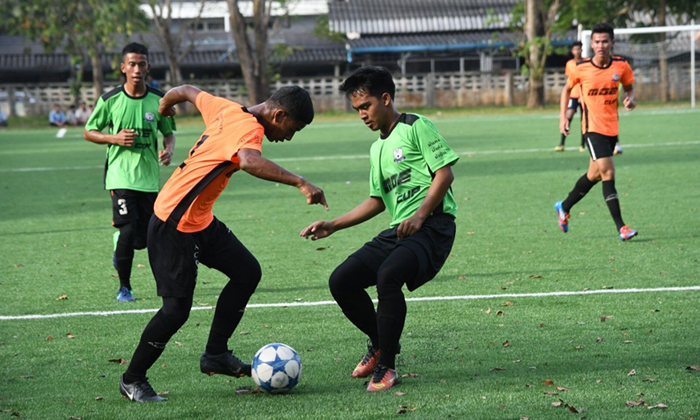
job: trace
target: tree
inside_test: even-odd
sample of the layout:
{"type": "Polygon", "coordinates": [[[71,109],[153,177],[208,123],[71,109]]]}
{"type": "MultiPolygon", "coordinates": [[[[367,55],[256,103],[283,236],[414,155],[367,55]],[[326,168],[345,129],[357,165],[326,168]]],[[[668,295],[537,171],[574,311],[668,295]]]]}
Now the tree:
{"type": "Polygon", "coordinates": [[[238,0],[227,0],[230,17],[230,25],[244,81],[251,103],[261,103],[269,96],[270,75],[268,71],[268,27],[273,0],[252,0],[253,6],[253,23],[254,45],[251,44],[247,31],[247,24],[240,10],[238,0]]]}
{"type": "Polygon", "coordinates": [[[553,32],[571,27],[571,20],[557,18],[562,4],[562,0],[525,0],[514,7],[512,21],[517,31],[521,33],[521,42],[518,49],[518,54],[524,57],[525,70],[529,73],[527,100],[527,107],[532,108],[544,106],[544,70],[547,57],[552,54],[553,50],[551,39],[553,32]]]}
{"type": "MultiPolygon", "coordinates": [[[[173,4],[173,0],[151,0],[149,4],[153,17],[153,21],[156,28],[156,35],[166,55],[169,65],[170,82],[173,87],[179,85],[182,79],[181,68],[180,64],[184,59],[195,47],[195,39],[194,35],[201,18],[205,5],[205,0],[199,0],[198,12],[191,23],[180,25],[176,34],[173,30],[172,20],[173,4]],[[183,42],[186,37],[188,40],[187,45],[183,47],[183,42]]],[[[179,0],[181,8],[183,1],[179,0]]]]}
{"type": "Polygon", "coordinates": [[[112,0],[105,2],[98,0],[0,0],[0,15],[4,16],[4,28],[10,32],[25,36],[33,40],[40,40],[47,51],[52,51],[59,47],[68,55],[76,78],[73,87],[73,92],[77,100],[79,96],[85,55],[90,57],[93,70],[93,82],[96,95],[101,95],[103,91],[104,76],[102,65],[102,59],[105,49],[113,47],[117,41],[115,34],[129,35],[146,27],[146,19],[139,7],[139,0],[112,0]]]}

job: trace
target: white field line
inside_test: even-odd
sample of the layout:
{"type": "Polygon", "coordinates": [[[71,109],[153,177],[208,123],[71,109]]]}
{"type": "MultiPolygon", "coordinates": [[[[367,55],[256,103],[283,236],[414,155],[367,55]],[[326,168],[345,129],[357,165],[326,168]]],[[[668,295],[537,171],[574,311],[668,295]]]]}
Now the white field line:
{"type": "MultiPolygon", "coordinates": [[[[515,293],[503,294],[446,296],[407,298],[406,302],[444,301],[459,300],[471,300],[517,298],[573,296],[581,296],[603,294],[618,294],[643,293],[700,291],[700,286],[639,288],[574,291],[543,292],[537,293],[515,293]]],[[[75,312],[71,313],[43,314],[8,316],[0,316],[0,321],[16,320],[61,318],[83,316],[101,316],[154,313],[159,309],[140,309],[138,310],[75,312]]],[[[251,304],[247,305],[247,309],[254,308],[299,307],[336,305],[335,301],[318,301],[314,302],[295,302],[283,303],[251,304]]],[[[215,306],[202,306],[200,307],[192,307],[192,310],[213,310],[215,306]]]]}
{"type": "MultiPolygon", "coordinates": [[[[275,162],[317,161],[331,161],[344,160],[367,159],[370,157],[367,153],[362,155],[319,156],[309,156],[282,158],[270,158],[275,162]]],[[[548,148],[515,149],[507,150],[499,150],[467,151],[457,152],[458,155],[465,155],[469,156],[476,155],[514,154],[552,152],[553,148],[548,148]]],[[[103,169],[105,165],[98,165],[94,166],[54,167],[38,167],[22,168],[0,169],[0,173],[33,172],[69,170],[103,169]]],[[[691,146],[700,145],[700,141],[688,141],[686,142],[673,142],[642,144],[629,144],[623,143],[624,149],[633,148],[647,148],[662,147],[685,146],[691,146]]],[[[566,150],[578,150],[578,147],[567,147],[566,150]]],[[[178,166],[181,162],[172,162],[171,166],[178,166]]]]}

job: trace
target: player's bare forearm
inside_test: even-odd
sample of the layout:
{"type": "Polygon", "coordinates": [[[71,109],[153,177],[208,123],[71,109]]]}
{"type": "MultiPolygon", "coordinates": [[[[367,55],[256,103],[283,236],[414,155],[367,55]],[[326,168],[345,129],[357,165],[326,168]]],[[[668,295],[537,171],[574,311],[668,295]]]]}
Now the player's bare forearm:
{"type": "Polygon", "coordinates": [[[329,236],[335,232],[361,223],[373,217],[382,212],[385,208],[384,204],[380,198],[374,197],[369,198],[349,212],[330,221],[317,221],[306,227],[300,232],[300,236],[314,240],[322,239],[329,236]]]}
{"type": "Polygon", "coordinates": [[[454,175],[451,166],[445,166],[436,171],[434,178],[423,201],[415,213],[416,216],[424,220],[431,214],[446,195],[454,179],[454,175]]]}
{"type": "Polygon", "coordinates": [[[419,231],[425,221],[444,198],[454,178],[450,165],[439,169],[435,174],[434,178],[423,201],[415,213],[410,217],[402,221],[397,228],[397,237],[400,239],[410,236],[419,231]]]}
{"type": "Polygon", "coordinates": [[[570,101],[571,87],[570,89],[567,84],[562,90],[560,98],[560,132],[563,134],[568,135],[569,129],[569,121],[566,115],[566,111],[568,107],[569,99],[570,101]]]}
{"type": "Polygon", "coordinates": [[[252,149],[240,149],[238,155],[240,168],[246,172],[254,176],[266,180],[281,183],[299,188],[306,182],[302,177],[291,172],[269,160],[262,157],[259,151],[252,149]]]}
{"type": "Polygon", "coordinates": [[[630,111],[634,109],[636,106],[635,97],[635,93],[633,85],[628,85],[624,86],[623,84],[623,88],[625,92],[625,97],[623,101],[623,104],[626,110],[630,111]]]}
{"type": "Polygon", "coordinates": [[[385,206],[381,198],[375,197],[370,197],[352,210],[338,217],[331,222],[333,225],[336,231],[360,224],[376,216],[385,210],[385,206]]]}
{"type": "Polygon", "coordinates": [[[190,102],[195,104],[197,95],[202,91],[198,88],[190,85],[182,85],[171,89],[160,99],[159,114],[166,116],[173,116],[175,113],[174,106],[184,102],[190,102]]]}
{"type": "Polygon", "coordinates": [[[136,133],[134,129],[123,129],[118,133],[113,135],[109,134],[104,134],[99,131],[93,130],[84,130],[84,139],[97,144],[111,144],[128,147],[132,145],[136,136],[136,133]]]}
{"type": "Polygon", "coordinates": [[[163,147],[164,149],[169,151],[172,153],[174,149],[175,141],[175,137],[174,133],[172,133],[163,137],[163,147]]]}
{"type": "Polygon", "coordinates": [[[300,176],[291,172],[269,160],[262,157],[258,150],[250,149],[242,149],[238,151],[239,164],[240,168],[246,172],[258,178],[297,187],[307,198],[307,204],[322,204],[327,211],[328,208],[323,191],[300,176]]]}

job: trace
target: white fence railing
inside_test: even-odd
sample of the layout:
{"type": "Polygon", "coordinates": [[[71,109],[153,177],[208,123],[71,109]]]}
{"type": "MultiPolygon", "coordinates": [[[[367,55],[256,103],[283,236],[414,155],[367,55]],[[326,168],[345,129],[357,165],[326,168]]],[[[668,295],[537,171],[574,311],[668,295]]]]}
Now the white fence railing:
{"type": "MultiPolygon", "coordinates": [[[[471,72],[395,76],[396,90],[395,100],[398,107],[438,107],[442,108],[501,105],[525,105],[527,98],[527,76],[509,71],[497,73],[471,72]]],[[[14,115],[47,115],[54,103],[66,107],[75,102],[68,83],[0,84],[0,106],[6,113],[14,115]],[[10,111],[10,103],[15,105],[10,111]]],[[[348,101],[337,91],[344,77],[330,77],[290,78],[274,81],[270,87],[274,91],[285,85],[296,84],[307,90],[313,98],[315,109],[320,112],[330,110],[349,110],[348,101]]],[[[213,94],[244,104],[248,103],[242,79],[228,80],[194,80],[184,82],[193,84],[213,94]]],[[[659,100],[658,95],[660,79],[657,68],[635,69],[637,100],[659,100]]],[[[689,66],[669,66],[669,91],[671,100],[686,100],[690,98],[688,89],[681,89],[689,84],[689,66]]],[[[556,103],[567,78],[561,69],[546,71],[544,79],[546,103],[556,103]]],[[[85,84],[78,101],[95,103],[97,98],[92,85],[85,84]]],[[[115,85],[106,85],[105,91],[112,89],[115,85]]]]}

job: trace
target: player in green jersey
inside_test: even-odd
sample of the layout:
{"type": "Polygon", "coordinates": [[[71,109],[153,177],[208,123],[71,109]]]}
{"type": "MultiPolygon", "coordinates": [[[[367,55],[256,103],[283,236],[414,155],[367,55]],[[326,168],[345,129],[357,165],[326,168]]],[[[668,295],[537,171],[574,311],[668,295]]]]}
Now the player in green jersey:
{"type": "Polygon", "coordinates": [[[400,350],[399,342],[406,316],[406,303],[401,289],[404,284],[410,292],[429,281],[439,272],[450,252],[455,236],[455,218],[457,207],[450,187],[454,177],[451,167],[459,159],[431,122],[421,115],[400,113],[393,103],[395,87],[391,74],[382,67],[362,67],[346,79],[340,89],[348,98],[366,126],[381,135],[370,149],[370,191],[367,199],[351,211],[330,221],[316,221],[301,231],[300,235],[315,240],[326,237],[337,231],[366,221],[387,209],[391,217],[390,228],[381,232],[334,270],[329,281],[331,293],[347,318],[369,338],[367,352],[352,373],[353,377],[371,377],[367,391],[389,390],[396,382],[395,356],[400,350]],[[376,285],[379,302],[376,309],[366,289],[376,285]]]}
{"type": "Polygon", "coordinates": [[[150,70],[147,47],[137,43],[132,43],[123,48],[122,55],[121,72],[126,75],[126,82],[101,96],[85,127],[84,138],[96,144],[107,145],[105,169],[105,189],[109,190],[112,199],[113,225],[116,229],[113,263],[118,273],[120,285],[117,295],[117,302],[134,301],[130,279],[135,249],[144,249],[146,245],[147,226],[153,211],[153,204],[159,190],[159,165],[170,165],[175,139],[175,123],[173,118],[161,116],[158,111],[160,99],[164,96],[163,92],[146,85],[146,75],[150,70]],[[157,140],[157,131],[163,134],[163,149],[159,150],[157,140]],[[107,127],[109,132],[101,133],[107,127]]]}

